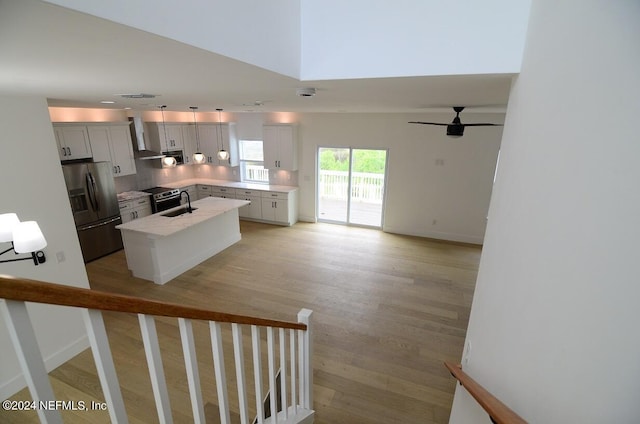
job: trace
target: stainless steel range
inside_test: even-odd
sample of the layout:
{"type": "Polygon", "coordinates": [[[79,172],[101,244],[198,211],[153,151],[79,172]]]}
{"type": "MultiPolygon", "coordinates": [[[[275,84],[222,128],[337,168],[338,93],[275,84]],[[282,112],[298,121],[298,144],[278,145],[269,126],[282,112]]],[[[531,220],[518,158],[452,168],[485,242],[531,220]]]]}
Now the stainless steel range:
{"type": "Polygon", "coordinates": [[[180,189],[175,189],[163,187],[153,187],[153,188],[142,190],[143,191],[152,194],[151,199],[152,212],[155,213],[161,212],[175,207],[180,206],[180,189]]]}

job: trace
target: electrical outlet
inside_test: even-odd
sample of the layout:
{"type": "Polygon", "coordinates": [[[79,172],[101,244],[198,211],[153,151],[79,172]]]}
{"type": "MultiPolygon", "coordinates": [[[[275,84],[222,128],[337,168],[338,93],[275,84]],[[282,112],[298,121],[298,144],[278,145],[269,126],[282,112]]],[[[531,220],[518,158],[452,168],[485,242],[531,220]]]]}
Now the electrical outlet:
{"type": "Polygon", "coordinates": [[[56,254],[56,258],[58,263],[64,262],[66,259],[65,255],[63,251],[58,251],[56,254]]]}

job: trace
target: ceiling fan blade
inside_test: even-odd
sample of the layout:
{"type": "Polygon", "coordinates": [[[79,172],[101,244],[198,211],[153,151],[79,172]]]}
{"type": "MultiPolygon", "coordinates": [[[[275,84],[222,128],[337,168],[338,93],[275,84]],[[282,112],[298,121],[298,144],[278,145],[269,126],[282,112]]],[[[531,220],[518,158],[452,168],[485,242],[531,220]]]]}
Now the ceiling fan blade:
{"type": "Polygon", "coordinates": [[[451,124],[442,123],[426,122],[412,121],[411,121],[407,123],[409,123],[418,124],[433,125],[446,126],[451,124]]]}
{"type": "Polygon", "coordinates": [[[472,123],[468,124],[466,123],[461,125],[468,126],[503,126],[503,124],[484,123],[472,123]]]}

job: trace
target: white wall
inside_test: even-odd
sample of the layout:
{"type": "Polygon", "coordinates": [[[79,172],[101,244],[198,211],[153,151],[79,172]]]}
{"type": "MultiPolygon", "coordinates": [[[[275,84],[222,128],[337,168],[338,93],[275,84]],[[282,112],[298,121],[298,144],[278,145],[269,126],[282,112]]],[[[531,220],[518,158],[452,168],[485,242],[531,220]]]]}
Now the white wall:
{"type": "Polygon", "coordinates": [[[48,2],[110,20],[220,54],[292,77],[300,77],[300,0],[271,0],[267,2],[251,0],[217,1],[187,0],[179,1],[179,8],[174,0],[148,0],[144,1],[112,0],[107,2],[78,0],[48,0],[48,2]]]}
{"type": "MultiPolygon", "coordinates": [[[[0,273],[4,274],[81,287],[88,287],[88,282],[71,212],[45,98],[0,96],[0,129],[3,161],[0,171],[3,197],[0,201],[0,213],[16,212],[21,220],[36,220],[48,242],[45,252],[48,261],[35,267],[31,261],[0,264],[0,273]],[[56,260],[57,252],[63,252],[66,259],[61,263],[56,260]]],[[[88,341],[81,316],[78,311],[65,308],[30,304],[28,308],[48,370],[53,369],[87,347],[88,341]]],[[[0,398],[4,399],[26,386],[4,320],[0,317],[0,398]]]]}
{"type": "MultiPolygon", "coordinates": [[[[487,231],[467,336],[472,348],[463,369],[531,423],[637,423],[640,416],[640,355],[639,260],[640,216],[638,117],[640,113],[640,24],[640,2],[623,0],[604,2],[596,0],[536,0],[533,4],[521,75],[512,89],[504,131],[499,173],[492,197],[487,231]]],[[[474,402],[461,394],[458,385],[450,423],[488,423],[486,414],[475,412],[474,402]]]]}
{"type": "MultiPolygon", "coordinates": [[[[299,212],[301,219],[308,220],[315,216],[316,176],[316,156],[318,147],[389,148],[388,177],[384,231],[482,244],[496,161],[502,131],[502,127],[489,127],[467,128],[463,137],[455,139],[447,137],[445,127],[408,124],[408,121],[421,120],[441,122],[451,122],[452,113],[414,114],[317,114],[299,114],[300,123],[299,168],[300,202],[299,212]],[[436,165],[436,159],[444,161],[444,165],[436,165]]],[[[502,122],[505,116],[498,114],[480,114],[464,113],[463,122],[502,122]]]]}
{"type": "Polygon", "coordinates": [[[302,80],[431,75],[449,75],[499,73],[517,73],[520,67],[530,0],[443,1],[435,0],[325,0],[321,1],[302,1],[302,80]]]}

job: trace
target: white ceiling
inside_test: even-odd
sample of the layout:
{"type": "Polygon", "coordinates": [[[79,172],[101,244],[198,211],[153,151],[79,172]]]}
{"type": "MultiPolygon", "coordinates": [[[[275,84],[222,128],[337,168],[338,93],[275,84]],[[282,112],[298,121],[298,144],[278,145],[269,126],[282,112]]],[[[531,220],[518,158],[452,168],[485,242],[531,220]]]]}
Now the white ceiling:
{"type": "Polygon", "coordinates": [[[41,95],[49,99],[49,106],[120,108],[129,107],[139,110],[150,110],[161,104],[166,104],[168,110],[187,111],[189,106],[198,106],[202,112],[219,108],[231,111],[353,112],[408,112],[441,111],[453,105],[478,106],[474,112],[504,112],[513,75],[436,76],[318,81],[301,81],[194,47],[95,17],[34,0],[0,0],[0,93],[41,95]],[[115,95],[123,93],[147,93],[159,95],[154,99],[124,99],[115,95]],[[317,87],[317,96],[306,98],[296,96],[296,89],[302,87],[317,87]],[[99,104],[103,100],[117,101],[112,105],[99,104]]]}

